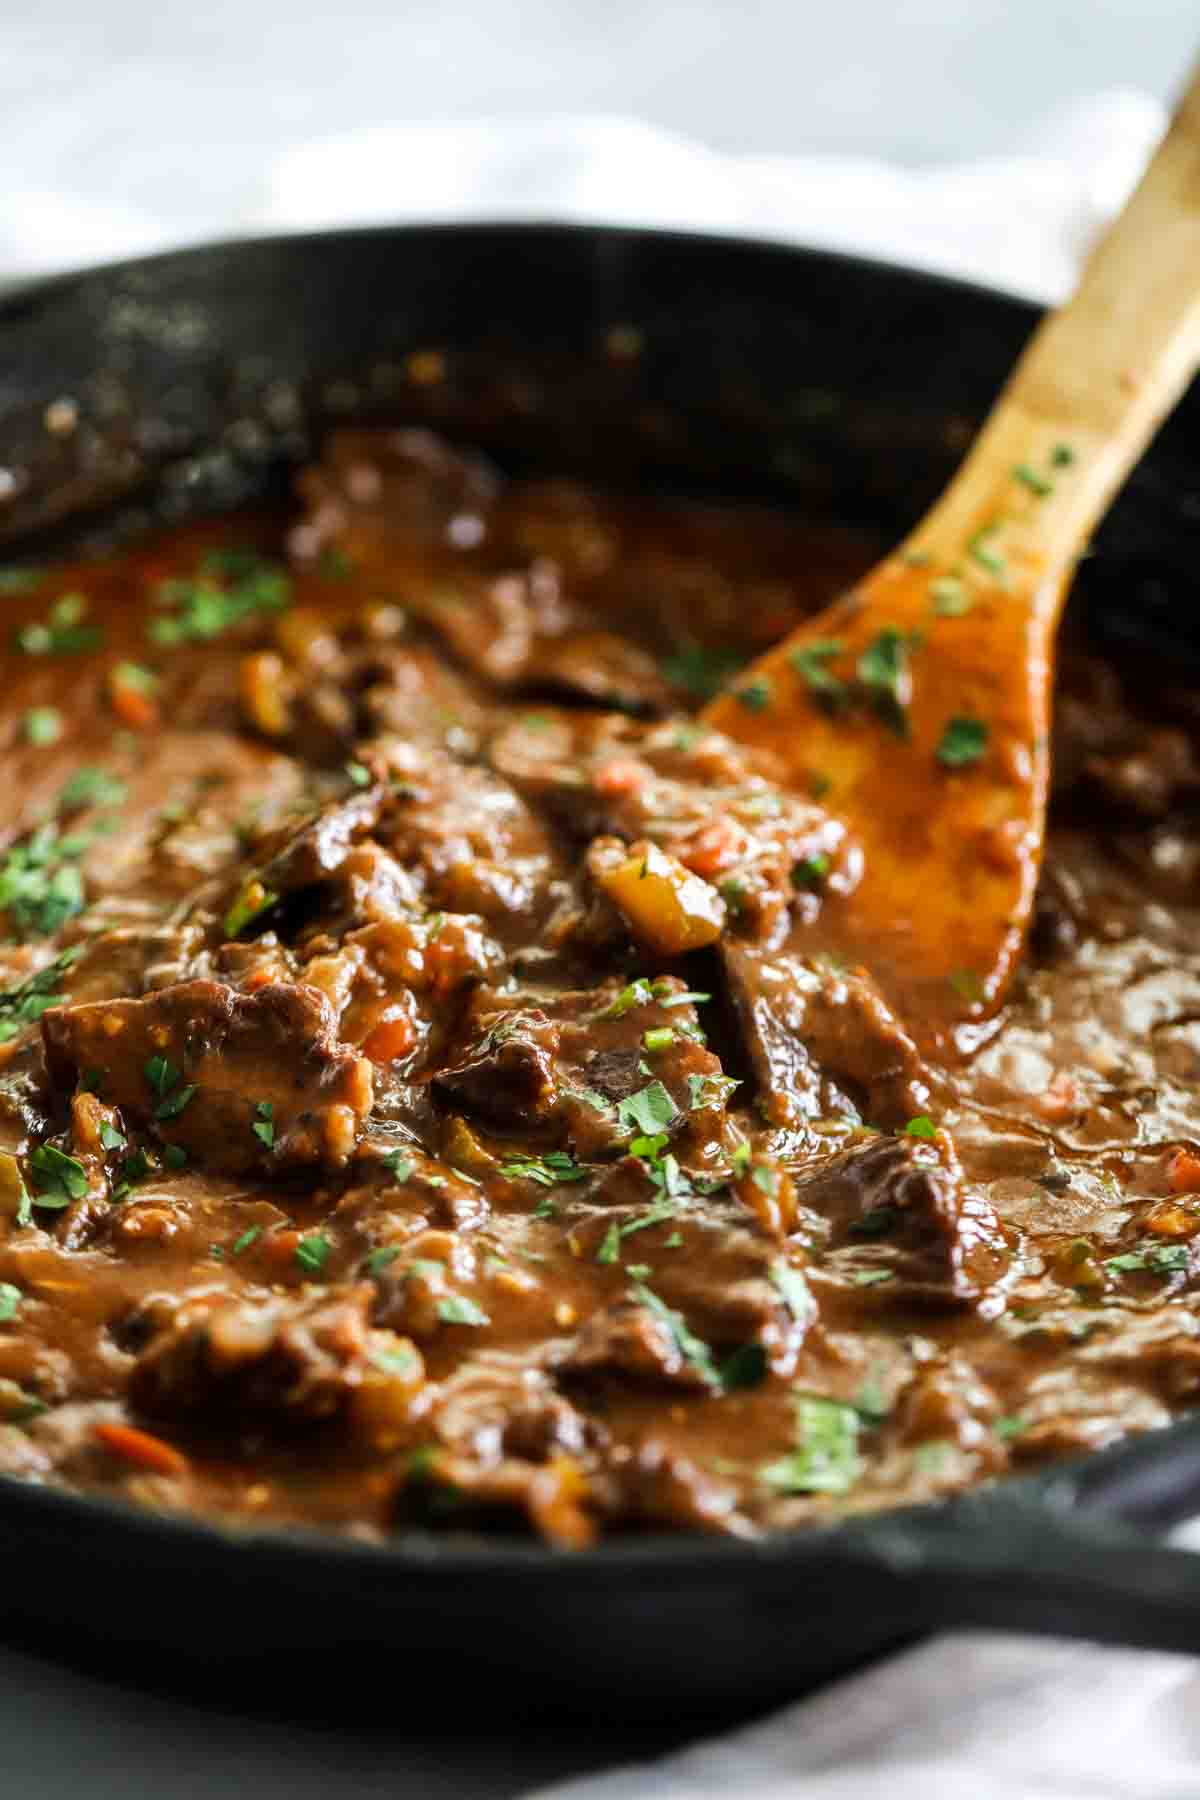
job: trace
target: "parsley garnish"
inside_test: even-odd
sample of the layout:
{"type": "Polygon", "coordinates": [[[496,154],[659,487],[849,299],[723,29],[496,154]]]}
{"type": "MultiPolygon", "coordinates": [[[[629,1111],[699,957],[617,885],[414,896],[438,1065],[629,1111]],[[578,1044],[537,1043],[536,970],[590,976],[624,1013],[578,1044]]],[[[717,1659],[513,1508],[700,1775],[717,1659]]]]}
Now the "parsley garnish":
{"type": "Polygon", "coordinates": [[[1052,448],[1050,455],[1050,463],[1056,467],[1067,467],[1075,461],[1075,452],[1073,448],[1065,443],[1059,443],[1052,448]]]}
{"type": "Polygon", "coordinates": [[[367,1259],[366,1267],[369,1274],[374,1276],[380,1273],[401,1255],[401,1250],[399,1246],[383,1246],[371,1252],[367,1259]]]}
{"type": "Polygon", "coordinates": [[[1186,1270],[1189,1263],[1189,1254],[1185,1245],[1158,1246],[1142,1251],[1125,1253],[1105,1260],[1104,1267],[1114,1272],[1148,1271],[1163,1274],[1186,1270]]]}
{"type": "Polygon", "coordinates": [[[1007,573],[1007,566],[1004,556],[996,547],[993,540],[1001,529],[1000,522],[995,521],[978,530],[968,542],[967,549],[971,558],[990,574],[999,579],[1007,573]]]}
{"type": "Polygon", "coordinates": [[[695,1074],[687,1076],[690,1110],[696,1110],[723,1105],[742,1082],[718,1073],[705,1075],[695,1074]]]}
{"type": "Polygon", "coordinates": [[[248,924],[278,901],[279,895],[266,887],[256,878],[248,881],[227,913],[224,922],[225,935],[231,939],[238,937],[248,924]]]}
{"type": "Polygon", "coordinates": [[[13,988],[0,992],[0,1044],[17,1036],[25,1027],[37,1021],[46,1010],[60,1003],[63,997],[57,990],[62,976],[81,953],[79,947],[71,947],[60,955],[50,964],[13,988]]]}
{"type": "Polygon", "coordinates": [[[998,1417],[993,1424],[993,1432],[1003,1440],[1009,1440],[1022,1434],[1029,1428],[1029,1421],[1020,1414],[998,1417]]]}
{"type": "Polygon", "coordinates": [[[157,584],[154,601],[164,611],[150,622],[148,633],[153,641],[171,647],[186,643],[209,641],[252,615],[282,611],[289,604],[291,585],[287,572],[251,551],[210,552],[195,578],[171,578],[157,584]]]}
{"type": "Polygon", "coordinates": [[[445,1323],[478,1327],[490,1324],[489,1316],[473,1301],[465,1296],[453,1295],[439,1301],[437,1308],[437,1315],[440,1321],[445,1323]]]}
{"type": "Polygon", "coordinates": [[[668,1048],[675,1041],[675,1031],[670,1027],[660,1027],[648,1030],[643,1035],[643,1045],[646,1051],[652,1054],[668,1048]]]}
{"type": "Polygon", "coordinates": [[[859,1415],[855,1407],[820,1396],[800,1395],[795,1399],[799,1448],[760,1470],[760,1479],[778,1492],[844,1494],[854,1486],[862,1473],[863,1463],[858,1451],[859,1415]]]}
{"type": "Polygon", "coordinates": [[[63,730],[63,718],[58,708],[49,706],[28,709],[24,717],[24,731],[26,739],[31,745],[40,747],[55,743],[61,737],[63,730]]]}
{"type": "Polygon", "coordinates": [[[21,1290],[11,1283],[0,1283],[0,1324],[7,1323],[14,1318],[23,1297],[21,1290]]]}
{"type": "Polygon", "coordinates": [[[1036,471],[1027,463],[1019,463],[1012,468],[1012,477],[1027,488],[1039,498],[1049,497],[1054,491],[1054,483],[1036,471]]]}
{"type": "Polygon", "coordinates": [[[907,738],[909,729],[904,687],[910,641],[894,627],[885,627],[860,656],[857,667],[858,678],[875,711],[898,737],[907,738]]]}
{"type": "Polygon", "coordinates": [[[37,1147],[29,1159],[37,1194],[33,1204],[52,1209],[61,1209],[73,1201],[87,1196],[89,1182],[84,1166],[76,1159],[47,1143],[37,1147]]]}
{"type": "Polygon", "coordinates": [[[153,1055],[144,1065],[144,1075],[150,1087],[161,1100],[179,1079],[179,1072],[168,1059],[160,1055],[153,1055]]]}
{"type": "Polygon", "coordinates": [[[847,702],[848,690],[846,682],[831,673],[826,665],[841,654],[845,647],[840,639],[815,640],[790,654],[789,662],[818,702],[828,710],[837,710],[847,702]]]}
{"type": "Polygon", "coordinates": [[[956,576],[946,576],[932,582],[929,590],[934,610],[939,616],[960,617],[970,611],[974,603],[972,596],[963,582],[956,576]]]}
{"type": "Polygon", "coordinates": [[[710,699],[719,691],[733,671],[742,665],[745,657],[733,650],[687,645],[665,658],[661,665],[664,676],[672,685],[683,688],[702,700],[710,699]]]}
{"type": "Polygon", "coordinates": [[[370,772],[362,763],[355,761],[349,761],[344,765],[346,774],[354,786],[364,788],[370,785],[372,779],[370,772]]]}
{"type": "Polygon", "coordinates": [[[586,1179],[587,1170],[579,1165],[569,1153],[561,1151],[551,1151],[540,1157],[534,1157],[521,1154],[515,1155],[501,1166],[501,1174],[512,1179],[526,1179],[547,1187],[586,1179]]]}
{"type": "Polygon", "coordinates": [[[15,646],[26,655],[40,655],[78,653],[96,648],[101,644],[103,634],[97,627],[83,624],[88,608],[86,596],[72,592],[53,603],[45,623],[37,623],[24,627],[15,634],[15,646]]]}
{"type": "Polygon", "coordinates": [[[979,719],[967,716],[955,716],[948,721],[936,751],[937,758],[944,766],[953,768],[966,767],[978,762],[984,754],[989,734],[987,725],[979,719]]]}
{"type": "Polygon", "coordinates": [[[106,1150],[117,1150],[127,1148],[128,1139],[113,1125],[106,1120],[101,1123],[99,1135],[102,1148],[106,1150]]]}
{"type": "Polygon", "coordinates": [[[233,1258],[239,1256],[256,1242],[262,1233],[262,1227],[258,1225],[251,1225],[233,1242],[230,1253],[233,1258]]]}
{"type": "Polygon", "coordinates": [[[619,1019],[634,1008],[649,1004],[655,998],[651,983],[647,978],[637,978],[621,990],[608,1005],[598,1011],[595,1016],[598,1020],[619,1019]]]}
{"type": "Polygon", "coordinates": [[[668,1327],[680,1355],[701,1375],[708,1385],[715,1387],[720,1386],[720,1379],[710,1348],[691,1331],[682,1315],[670,1307],[640,1279],[635,1279],[630,1286],[633,1297],[650,1311],[668,1327]]]}
{"type": "Polygon", "coordinates": [[[644,1136],[653,1136],[672,1123],[676,1115],[676,1108],[670,1094],[661,1081],[655,1081],[617,1104],[618,1123],[630,1129],[636,1128],[644,1136]]]}
{"type": "Polygon", "coordinates": [[[295,1259],[308,1274],[319,1275],[324,1267],[332,1246],[330,1240],[322,1234],[315,1233],[303,1237],[296,1246],[295,1259]]]}
{"type": "Polygon", "coordinates": [[[851,1279],[856,1286],[868,1287],[888,1282],[894,1278],[894,1272],[888,1269],[874,1268],[854,1272],[851,1279]]]}
{"type": "Polygon", "coordinates": [[[937,1128],[931,1118],[927,1115],[917,1115],[908,1121],[904,1128],[905,1134],[915,1138],[924,1139],[932,1139],[936,1137],[937,1128]]]}
{"type": "Polygon", "coordinates": [[[756,678],[742,687],[735,690],[735,696],[746,709],[752,712],[761,712],[769,707],[771,699],[771,689],[769,681],[763,678],[756,678]]]}
{"type": "Polygon", "coordinates": [[[61,811],[69,812],[88,806],[118,806],[128,797],[126,784],[110,775],[103,768],[85,765],[75,770],[60,792],[57,805],[61,811]]]}
{"type": "Polygon", "coordinates": [[[384,1154],[381,1160],[384,1167],[393,1175],[397,1182],[404,1183],[410,1180],[414,1171],[414,1160],[401,1149],[394,1149],[384,1154]]]}
{"type": "Polygon", "coordinates": [[[791,871],[791,882],[796,888],[810,889],[821,885],[829,873],[830,859],[826,853],[818,852],[802,859],[793,865],[791,871]]]}
{"type": "Polygon", "coordinates": [[[183,1112],[194,1096],[197,1090],[194,1084],[177,1089],[165,1097],[155,1109],[154,1118],[160,1121],[167,1121],[176,1118],[183,1112]]]}
{"type": "Polygon", "coordinates": [[[38,828],[25,843],[10,850],[0,864],[0,911],[8,911],[16,934],[23,938],[53,935],[69,920],[84,910],[84,881],[75,861],[90,841],[80,835],[61,837],[57,826],[50,822],[38,828]]]}
{"type": "Polygon", "coordinates": [[[255,1110],[255,1118],[251,1126],[252,1132],[267,1149],[273,1148],[275,1141],[275,1127],[273,1119],[273,1106],[271,1102],[264,1101],[257,1104],[255,1110]]]}

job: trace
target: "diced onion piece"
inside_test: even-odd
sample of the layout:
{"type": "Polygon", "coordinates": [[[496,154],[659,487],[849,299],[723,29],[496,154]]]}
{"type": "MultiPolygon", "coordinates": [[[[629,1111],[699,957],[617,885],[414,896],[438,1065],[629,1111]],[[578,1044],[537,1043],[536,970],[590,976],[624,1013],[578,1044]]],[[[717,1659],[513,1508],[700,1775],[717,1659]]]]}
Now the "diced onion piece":
{"type": "Polygon", "coordinates": [[[686,868],[678,859],[653,844],[635,844],[628,855],[613,866],[596,868],[597,882],[628,923],[631,933],[648,951],[670,958],[706,946],[719,938],[727,917],[725,905],[714,887],[686,868]]]}

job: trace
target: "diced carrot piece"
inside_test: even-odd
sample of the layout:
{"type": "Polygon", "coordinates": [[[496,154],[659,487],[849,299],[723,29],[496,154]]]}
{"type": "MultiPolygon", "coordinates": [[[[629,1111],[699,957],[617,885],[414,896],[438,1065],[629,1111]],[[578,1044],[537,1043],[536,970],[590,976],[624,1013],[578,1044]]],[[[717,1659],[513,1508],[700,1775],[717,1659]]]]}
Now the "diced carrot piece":
{"type": "Polygon", "coordinates": [[[1200,1156],[1192,1151],[1180,1148],[1172,1157],[1167,1167],[1167,1180],[1172,1193],[1187,1193],[1200,1192],[1200,1156]]]}
{"type": "Polygon", "coordinates": [[[301,1241],[301,1233],[294,1229],[285,1229],[270,1232],[260,1240],[257,1249],[261,1257],[275,1269],[294,1272],[298,1266],[295,1260],[296,1250],[301,1241]]]}
{"type": "Polygon", "coordinates": [[[614,797],[637,792],[643,784],[649,771],[644,764],[630,758],[614,757],[599,767],[592,776],[592,787],[599,794],[614,797]]]}
{"type": "Polygon", "coordinates": [[[159,1438],[135,1427],[116,1422],[100,1421],[93,1428],[94,1436],[107,1451],[137,1467],[161,1474],[181,1474],[187,1471],[189,1464],[185,1455],[173,1446],[159,1438]]]}
{"type": "Polygon", "coordinates": [[[1157,1235],[1172,1238],[1189,1238],[1200,1233],[1200,1214],[1168,1201],[1163,1201],[1147,1213],[1142,1221],[1146,1229],[1157,1235]]]}
{"type": "Polygon", "coordinates": [[[696,874],[709,879],[725,870],[738,860],[744,850],[744,834],[730,820],[719,820],[705,827],[682,848],[680,860],[696,874]]]}
{"type": "Polygon", "coordinates": [[[118,672],[114,671],[109,681],[110,696],[113,709],[124,725],[133,730],[147,730],[156,727],[160,720],[159,706],[153,696],[142,687],[130,682],[121,680],[118,672]]]}
{"type": "Polygon", "coordinates": [[[412,1021],[406,1013],[402,1012],[393,1017],[384,1019],[372,1029],[361,1046],[363,1053],[374,1062],[390,1062],[404,1057],[413,1049],[416,1038],[416,1033],[412,1021]]]}

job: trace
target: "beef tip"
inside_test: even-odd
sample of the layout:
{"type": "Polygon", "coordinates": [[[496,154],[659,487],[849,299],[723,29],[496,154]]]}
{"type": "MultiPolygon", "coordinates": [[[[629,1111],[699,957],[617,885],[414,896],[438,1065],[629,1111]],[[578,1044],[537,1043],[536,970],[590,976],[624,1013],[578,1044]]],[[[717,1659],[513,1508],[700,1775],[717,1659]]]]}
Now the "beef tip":
{"type": "Polygon", "coordinates": [[[864,1144],[839,1152],[796,1178],[800,1201],[830,1222],[834,1265],[842,1252],[857,1266],[870,1246],[870,1267],[886,1269],[893,1279],[868,1291],[883,1298],[920,1297],[934,1302],[972,1305],[989,1314],[1002,1306],[1001,1285],[1009,1269],[1009,1250],[997,1217],[985,1195],[968,1187],[947,1136],[943,1133],[934,1141],[876,1135],[864,1144]]]}
{"type": "Polygon", "coordinates": [[[768,956],[727,938],[719,947],[736,1013],[761,1093],[776,1125],[852,1111],[877,1126],[897,1127],[924,1110],[930,1100],[929,1079],[916,1045],[861,969],[845,973],[795,955],[768,956]]]}
{"type": "Polygon", "coordinates": [[[670,1322],[643,1304],[625,1299],[593,1315],[579,1333],[557,1369],[563,1380],[585,1382],[617,1377],[643,1385],[674,1387],[703,1393],[712,1389],[712,1378],[696,1358],[685,1355],[670,1322]]]}
{"type": "Polygon", "coordinates": [[[281,834],[282,840],[275,849],[268,849],[258,876],[266,888],[281,895],[322,882],[337,870],[345,860],[353,844],[377,825],[387,792],[382,782],[375,782],[322,807],[299,826],[281,834]]]}
{"type": "Polygon", "coordinates": [[[130,1399],[141,1412],[156,1417],[226,1416],[231,1408],[260,1422],[265,1416],[293,1425],[311,1425],[344,1412],[371,1390],[386,1352],[399,1389],[393,1397],[402,1401],[419,1387],[423,1378],[419,1353],[388,1332],[373,1331],[368,1320],[375,1289],[368,1283],[353,1288],[264,1301],[198,1301],[182,1306],[170,1324],[154,1336],[135,1361],[130,1380],[130,1399]],[[395,1361],[403,1348],[403,1369],[395,1361]]]}
{"type": "Polygon", "coordinates": [[[639,713],[657,713],[667,710],[671,692],[660,673],[657,664],[646,652],[614,633],[598,630],[576,630],[559,640],[543,642],[529,671],[529,683],[581,697],[591,703],[639,713]]]}
{"type": "Polygon", "coordinates": [[[355,562],[387,553],[390,546],[402,549],[416,541],[438,545],[452,541],[453,521],[466,516],[481,524],[494,506],[499,482],[484,460],[455,450],[424,429],[412,428],[386,433],[347,431],[334,433],[327,442],[321,463],[302,472],[296,485],[307,510],[304,520],[291,532],[290,549],[302,563],[315,562],[324,551],[337,544],[355,562]]]}
{"type": "Polygon", "coordinates": [[[589,1087],[613,1103],[626,1099],[646,1084],[641,1066],[645,1059],[641,1050],[636,1047],[598,1050],[589,1057],[584,1068],[589,1087]]]}
{"type": "Polygon", "coordinates": [[[743,1536],[753,1535],[751,1525],[736,1509],[736,1492],[729,1484],[701,1472],[689,1458],[673,1452],[653,1438],[632,1450],[620,1446],[608,1460],[609,1504],[616,1519],[629,1524],[658,1525],[743,1536]]]}
{"type": "Polygon", "coordinates": [[[558,1093],[554,1067],[560,1038],[559,1028],[540,1009],[532,1008],[522,1012],[502,1015],[491,1025],[466,1057],[435,1076],[435,1085],[454,1099],[500,1124],[536,1122],[550,1114],[558,1093]]]}
{"type": "Polygon", "coordinates": [[[317,1163],[342,1167],[353,1150],[358,1129],[372,1108],[372,1065],[337,1044],[334,1008],[320,989],[273,983],[247,995],[207,980],[162,989],[147,997],[51,1009],[41,1019],[48,1064],[57,1086],[70,1090],[83,1077],[97,1084],[104,1100],[171,1143],[184,1147],[195,1164],[236,1172],[284,1170],[317,1163]]]}

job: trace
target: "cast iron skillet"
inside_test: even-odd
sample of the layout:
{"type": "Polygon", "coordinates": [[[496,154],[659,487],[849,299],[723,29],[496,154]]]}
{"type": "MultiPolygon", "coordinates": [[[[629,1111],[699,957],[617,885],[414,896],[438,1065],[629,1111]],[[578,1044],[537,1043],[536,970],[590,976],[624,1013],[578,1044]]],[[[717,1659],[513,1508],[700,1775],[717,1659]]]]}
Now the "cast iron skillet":
{"type": "MultiPolygon", "coordinates": [[[[0,462],[16,479],[0,517],[5,559],[63,536],[105,543],[154,521],[275,491],[329,423],[349,418],[422,420],[492,449],[506,465],[575,471],[617,484],[739,493],[831,513],[897,534],[937,492],[1033,322],[1032,308],[991,293],[864,261],[727,240],[586,228],[472,226],[341,233],[200,249],[73,276],[25,290],[0,306],[0,462]]],[[[1171,1648],[1200,1648],[1200,1562],[1147,1536],[1193,1510],[1200,1495],[1200,1419],[1031,1479],[1013,1480],[955,1502],[755,1544],[646,1537],[568,1556],[516,1541],[399,1537],[386,1547],[305,1535],[241,1535],[0,1479],[0,1618],[8,1634],[97,1661],[139,1659],[139,1669],[215,1672],[242,1701],[281,1691],[308,1707],[336,1696],[391,1713],[445,1693],[528,1712],[568,1707],[593,1719],[768,1704],[932,1627],[987,1623],[1171,1648]]],[[[1200,644],[1187,633],[1200,529],[1200,391],[1192,392],[1127,490],[1080,579],[1077,601],[1098,636],[1200,663],[1200,644]]]]}

